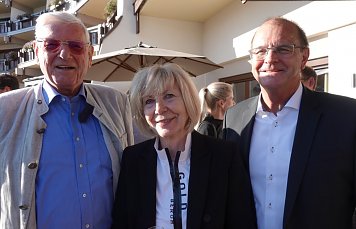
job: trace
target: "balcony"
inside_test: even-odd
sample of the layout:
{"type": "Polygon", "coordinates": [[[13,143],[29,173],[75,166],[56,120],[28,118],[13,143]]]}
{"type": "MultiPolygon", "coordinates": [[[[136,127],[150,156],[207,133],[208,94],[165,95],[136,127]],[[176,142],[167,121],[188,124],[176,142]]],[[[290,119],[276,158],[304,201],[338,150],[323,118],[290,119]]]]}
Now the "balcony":
{"type": "MultiPolygon", "coordinates": [[[[7,37],[9,37],[17,35],[28,32],[32,32],[30,33],[33,34],[35,28],[36,22],[36,20],[42,12],[38,13],[35,13],[30,15],[24,16],[18,16],[18,19],[13,21],[10,20],[5,22],[4,21],[0,22],[0,36],[7,37]]],[[[4,39],[6,43],[6,38],[4,38],[4,39]]]]}

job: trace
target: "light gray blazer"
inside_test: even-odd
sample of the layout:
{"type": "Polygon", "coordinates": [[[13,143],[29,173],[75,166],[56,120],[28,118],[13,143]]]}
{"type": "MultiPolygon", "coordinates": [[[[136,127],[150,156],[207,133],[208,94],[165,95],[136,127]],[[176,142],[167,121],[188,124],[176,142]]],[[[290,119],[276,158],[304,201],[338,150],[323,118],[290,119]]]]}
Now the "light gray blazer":
{"type": "MultiPolygon", "coordinates": [[[[42,93],[42,82],[34,87],[15,90],[0,95],[0,211],[0,228],[32,229],[36,229],[35,192],[35,183],[38,165],[42,146],[43,134],[47,126],[41,116],[49,110],[42,93]]],[[[123,149],[129,145],[133,145],[132,117],[129,102],[127,96],[112,88],[100,85],[83,84],[87,95],[87,103],[94,107],[93,114],[99,121],[104,137],[105,142],[111,157],[113,173],[113,189],[114,195],[116,190],[120,168],[120,163],[123,149]]]]}

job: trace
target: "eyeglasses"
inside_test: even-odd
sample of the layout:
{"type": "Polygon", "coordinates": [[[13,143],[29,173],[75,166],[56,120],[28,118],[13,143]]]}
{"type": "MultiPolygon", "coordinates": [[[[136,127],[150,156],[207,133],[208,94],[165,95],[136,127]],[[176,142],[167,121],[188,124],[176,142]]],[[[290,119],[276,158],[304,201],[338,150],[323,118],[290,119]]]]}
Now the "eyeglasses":
{"type": "Polygon", "coordinates": [[[58,51],[61,45],[62,45],[66,44],[69,48],[72,53],[76,55],[80,55],[84,53],[85,47],[91,43],[86,43],[78,41],[62,41],[54,39],[36,39],[37,42],[42,42],[44,43],[44,47],[47,52],[51,52],[53,53],[58,51]]]}
{"type": "Polygon", "coordinates": [[[292,45],[283,45],[267,48],[269,47],[254,48],[250,50],[249,49],[250,57],[253,60],[264,60],[265,58],[268,54],[269,50],[270,50],[274,51],[277,55],[279,58],[289,57],[293,55],[296,48],[306,48],[303,46],[297,46],[294,44],[290,44],[292,45]]]}

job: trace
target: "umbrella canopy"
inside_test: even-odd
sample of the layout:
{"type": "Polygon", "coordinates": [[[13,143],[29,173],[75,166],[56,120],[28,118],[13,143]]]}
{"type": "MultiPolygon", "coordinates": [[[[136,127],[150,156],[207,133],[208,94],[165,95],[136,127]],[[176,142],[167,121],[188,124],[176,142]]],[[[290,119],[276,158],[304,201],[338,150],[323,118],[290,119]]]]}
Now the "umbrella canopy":
{"type": "Polygon", "coordinates": [[[175,63],[179,65],[192,76],[197,76],[223,67],[214,63],[205,57],[187,53],[153,47],[140,43],[139,45],[121,50],[94,56],[92,66],[88,71],[85,79],[105,82],[112,81],[130,81],[138,70],[143,67],[149,66],[153,64],[160,63],[160,64],[168,62],[175,63]]]}

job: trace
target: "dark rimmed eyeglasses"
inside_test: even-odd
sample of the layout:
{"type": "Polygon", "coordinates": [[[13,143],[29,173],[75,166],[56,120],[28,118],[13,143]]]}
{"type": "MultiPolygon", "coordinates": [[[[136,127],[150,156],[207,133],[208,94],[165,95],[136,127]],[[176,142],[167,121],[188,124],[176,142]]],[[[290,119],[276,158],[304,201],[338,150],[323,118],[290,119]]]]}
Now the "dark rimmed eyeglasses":
{"type": "Polygon", "coordinates": [[[72,53],[76,55],[80,55],[84,53],[85,47],[90,44],[89,42],[85,43],[86,42],[74,41],[62,41],[54,39],[36,39],[37,42],[43,42],[45,50],[48,52],[52,52],[53,53],[58,51],[61,45],[67,45],[72,53]]]}
{"type": "Polygon", "coordinates": [[[277,56],[282,58],[289,57],[293,55],[296,48],[300,48],[302,49],[306,47],[302,46],[297,46],[294,44],[290,44],[292,45],[281,45],[273,47],[260,47],[249,50],[251,60],[264,60],[270,50],[272,50],[277,56]]]}

